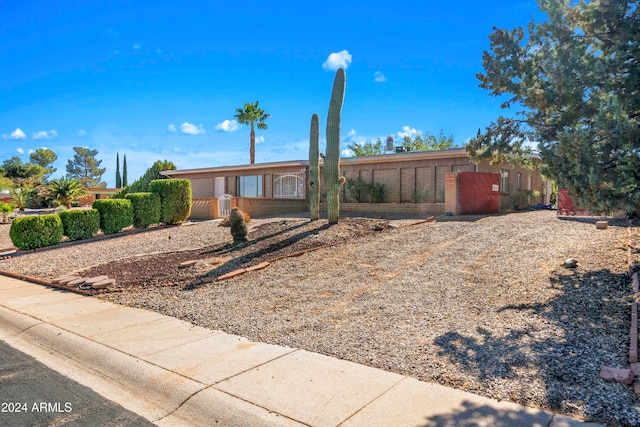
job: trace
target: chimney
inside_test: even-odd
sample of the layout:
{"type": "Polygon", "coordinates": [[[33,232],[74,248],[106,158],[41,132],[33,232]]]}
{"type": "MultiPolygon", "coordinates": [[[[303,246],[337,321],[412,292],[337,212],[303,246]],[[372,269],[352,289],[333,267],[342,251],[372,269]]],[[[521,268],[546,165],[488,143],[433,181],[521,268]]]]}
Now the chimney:
{"type": "Polygon", "coordinates": [[[393,152],[394,150],[394,141],[393,136],[388,136],[386,142],[387,145],[386,150],[388,152],[393,152]]]}

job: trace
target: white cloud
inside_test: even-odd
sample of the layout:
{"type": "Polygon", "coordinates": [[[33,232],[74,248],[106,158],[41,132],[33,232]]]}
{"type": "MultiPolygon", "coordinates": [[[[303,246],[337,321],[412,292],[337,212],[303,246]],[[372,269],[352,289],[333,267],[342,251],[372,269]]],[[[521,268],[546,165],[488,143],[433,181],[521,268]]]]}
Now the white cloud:
{"type": "Polygon", "coordinates": [[[30,154],[35,153],[35,150],[33,149],[29,149],[28,152],[30,154]]]}
{"type": "Polygon", "coordinates": [[[342,149],[340,156],[343,157],[354,157],[354,152],[350,149],[344,149],[343,151],[342,149]]]}
{"type": "Polygon", "coordinates": [[[9,135],[5,134],[2,135],[2,139],[5,140],[24,140],[26,139],[26,135],[20,128],[16,128],[16,130],[10,134],[9,135]]]}
{"type": "Polygon", "coordinates": [[[347,50],[343,50],[343,51],[332,53],[328,56],[327,60],[322,65],[323,69],[331,71],[337,70],[339,68],[347,69],[352,61],[352,56],[347,50]]]}
{"type": "Polygon", "coordinates": [[[381,82],[386,82],[387,80],[383,73],[380,71],[376,71],[374,74],[374,82],[378,82],[383,83],[381,82]]]}
{"type": "Polygon", "coordinates": [[[402,126],[402,131],[397,133],[398,137],[402,139],[406,136],[413,137],[417,136],[420,132],[420,131],[414,128],[412,128],[408,126],[402,126]]]}
{"type": "Polygon", "coordinates": [[[17,148],[16,151],[20,154],[24,154],[24,150],[21,148],[17,148]]]}
{"type": "Polygon", "coordinates": [[[168,132],[172,133],[176,132],[176,126],[173,124],[169,124],[167,130],[168,132]]]}
{"type": "Polygon", "coordinates": [[[202,124],[201,124],[197,126],[191,123],[186,122],[181,125],[181,129],[182,133],[192,135],[197,135],[205,133],[206,131],[202,124]]]}
{"type": "Polygon", "coordinates": [[[231,132],[236,131],[239,127],[239,125],[237,121],[233,120],[224,120],[224,121],[215,126],[215,129],[220,131],[227,132],[231,132]]]}
{"type": "Polygon", "coordinates": [[[355,129],[351,129],[347,135],[349,138],[353,137],[357,135],[357,131],[356,133],[355,129]]]}
{"type": "Polygon", "coordinates": [[[87,136],[87,132],[85,130],[81,129],[77,132],[77,137],[79,137],[79,138],[87,136]]]}
{"type": "Polygon", "coordinates": [[[258,143],[263,143],[265,142],[265,138],[263,136],[259,136],[255,138],[255,142],[258,143]]]}
{"type": "Polygon", "coordinates": [[[57,131],[53,130],[48,130],[50,131],[44,131],[34,132],[32,135],[31,139],[36,140],[47,140],[55,138],[58,134],[57,131]]]}

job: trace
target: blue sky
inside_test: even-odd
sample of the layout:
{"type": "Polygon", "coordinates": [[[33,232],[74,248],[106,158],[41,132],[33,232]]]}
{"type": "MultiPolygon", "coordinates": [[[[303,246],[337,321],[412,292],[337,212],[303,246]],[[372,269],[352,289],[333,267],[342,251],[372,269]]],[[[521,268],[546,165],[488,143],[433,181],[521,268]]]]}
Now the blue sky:
{"type": "Polygon", "coordinates": [[[107,170],[102,179],[114,186],[116,153],[126,154],[130,182],[139,177],[156,160],[172,160],[179,169],[249,164],[249,128],[234,122],[235,109],[257,99],[270,116],[267,131],[257,131],[256,163],[308,158],[309,123],[312,112],[320,115],[321,151],[329,98],[336,65],[346,67],[347,85],[342,117],[342,149],[350,143],[394,137],[420,130],[453,135],[460,146],[500,114],[500,101],[479,88],[475,74],[482,71],[482,52],[487,49],[492,27],[513,28],[541,18],[535,0],[500,0],[447,2],[423,1],[253,1],[234,2],[175,0],[134,1],[0,0],[0,161],[17,155],[27,162],[31,151],[45,146],[58,154],[56,178],[66,173],[65,167],[75,145],[95,149],[107,170]]]}

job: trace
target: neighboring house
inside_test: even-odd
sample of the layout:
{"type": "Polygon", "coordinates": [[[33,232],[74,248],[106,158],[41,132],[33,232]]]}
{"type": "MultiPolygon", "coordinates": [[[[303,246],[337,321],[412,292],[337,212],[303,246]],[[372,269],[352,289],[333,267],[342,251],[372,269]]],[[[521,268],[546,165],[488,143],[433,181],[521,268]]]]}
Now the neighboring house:
{"type": "MultiPolygon", "coordinates": [[[[341,211],[373,211],[421,214],[432,213],[445,213],[445,199],[447,192],[445,185],[446,174],[460,172],[484,172],[498,175],[499,188],[492,187],[494,192],[499,193],[499,211],[511,210],[511,195],[523,190],[538,190],[541,194],[541,201],[548,200],[550,187],[538,171],[506,165],[492,166],[484,162],[477,165],[471,162],[464,148],[439,151],[403,152],[375,156],[344,158],[340,159],[340,174],[349,180],[361,180],[370,184],[380,183],[385,187],[383,203],[369,204],[357,203],[345,184],[341,189],[341,211]]],[[[308,160],[300,160],[246,165],[164,171],[160,174],[173,178],[183,178],[191,180],[194,203],[191,218],[205,219],[218,217],[217,198],[224,195],[231,195],[233,204],[253,216],[260,216],[308,210],[307,182],[308,178],[308,160]]],[[[324,191],[323,166],[321,161],[321,195],[324,191]]],[[[456,193],[450,193],[449,198],[457,197],[456,193]]]]}
{"type": "Polygon", "coordinates": [[[110,197],[121,190],[120,188],[110,188],[95,187],[91,188],[86,188],[89,194],[83,197],[78,200],[80,206],[91,206],[95,200],[101,199],[105,199],[110,197]]]}

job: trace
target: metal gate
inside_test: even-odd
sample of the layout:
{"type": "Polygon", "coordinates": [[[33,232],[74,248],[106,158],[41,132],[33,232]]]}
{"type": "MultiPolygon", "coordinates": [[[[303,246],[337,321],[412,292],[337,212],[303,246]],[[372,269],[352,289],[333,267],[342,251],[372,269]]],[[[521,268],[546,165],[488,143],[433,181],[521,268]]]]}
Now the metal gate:
{"type": "Polygon", "coordinates": [[[225,217],[229,216],[231,208],[231,202],[232,196],[228,194],[225,194],[219,197],[218,198],[218,217],[224,218],[225,217]]]}

